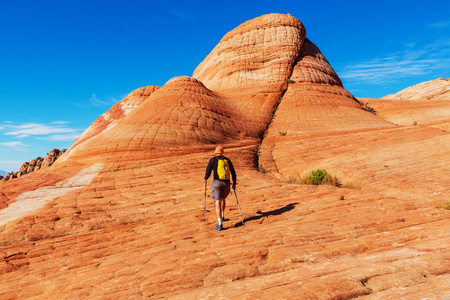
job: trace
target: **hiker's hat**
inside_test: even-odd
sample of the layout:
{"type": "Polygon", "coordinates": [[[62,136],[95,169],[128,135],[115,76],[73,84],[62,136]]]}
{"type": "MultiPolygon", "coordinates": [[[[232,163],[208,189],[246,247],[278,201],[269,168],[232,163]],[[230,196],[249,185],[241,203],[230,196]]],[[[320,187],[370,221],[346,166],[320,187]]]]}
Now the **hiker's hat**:
{"type": "Polygon", "coordinates": [[[217,147],[216,148],[214,152],[216,154],[224,154],[224,150],[223,147],[219,146],[217,147]]]}

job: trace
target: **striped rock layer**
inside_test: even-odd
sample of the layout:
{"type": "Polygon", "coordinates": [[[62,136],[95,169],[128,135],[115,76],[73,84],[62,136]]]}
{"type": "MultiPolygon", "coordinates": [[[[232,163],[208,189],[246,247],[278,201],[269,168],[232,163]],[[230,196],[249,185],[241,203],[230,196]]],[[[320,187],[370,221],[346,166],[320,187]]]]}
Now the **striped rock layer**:
{"type": "Polygon", "coordinates": [[[5,299],[123,299],[146,298],[191,299],[351,299],[414,299],[418,298],[439,299],[450,295],[449,212],[441,207],[447,200],[450,169],[450,133],[441,128],[398,124],[367,111],[353,95],[345,90],[340,79],[317,46],[306,37],[306,30],[299,20],[289,15],[269,14],[246,22],[227,34],[189,77],[175,77],[161,87],[150,86],[137,89],[98,118],[52,166],[0,184],[0,298],[5,299]],[[211,182],[203,179],[206,165],[218,144],[224,146],[238,173],[238,190],[228,197],[223,231],[214,230],[217,221],[209,191],[211,182]],[[341,186],[312,186],[301,183],[304,177],[320,167],[338,178],[341,186]]]}
{"type": "Polygon", "coordinates": [[[395,124],[406,126],[424,126],[437,128],[450,133],[450,79],[439,78],[437,79],[421,83],[405,89],[395,94],[386,96],[380,99],[359,99],[363,102],[367,102],[377,111],[377,115],[395,124]]]}
{"type": "Polygon", "coordinates": [[[450,79],[440,78],[425,82],[423,82],[418,84],[404,89],[395,94],[385,96],[381,99],[404,100],[450,100],[450,79]]]}

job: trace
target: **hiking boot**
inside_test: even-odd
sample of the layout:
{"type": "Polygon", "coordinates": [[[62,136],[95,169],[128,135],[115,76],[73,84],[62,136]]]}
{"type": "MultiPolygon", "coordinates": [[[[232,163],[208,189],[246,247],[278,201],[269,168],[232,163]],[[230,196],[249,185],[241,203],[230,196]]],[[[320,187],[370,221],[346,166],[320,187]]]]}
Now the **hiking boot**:
{"type": "Polygon", "coordinates": [[[218,225],[214,228],[218,230],[219,230],[219,231],[223,229],[223,226],[222,225],[218,225]]]}
{"type": "Polygon", "coordinates": [[[227,218],[223,218],[222,221],[229,221],[229,219],[227,218]]]}

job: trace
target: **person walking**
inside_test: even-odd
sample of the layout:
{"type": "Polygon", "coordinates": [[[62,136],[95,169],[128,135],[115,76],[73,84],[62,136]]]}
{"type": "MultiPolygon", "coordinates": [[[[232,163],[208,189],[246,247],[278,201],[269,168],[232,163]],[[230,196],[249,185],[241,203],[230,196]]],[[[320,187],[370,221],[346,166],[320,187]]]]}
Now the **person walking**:
{"type": "Polygon", "coordinates": [[[236,173],[233,165],[230,159],[224,156],[224,148],[220,146],[217,146],[214,152],[215,156],[209,160],[204,178],[206,183],[213,171],[213,176],[211,196],[215,203],[215,209],[218,220],[218,224],[215,228],[219,231],[223,229],[224,213],[226,205],[226,199],[230,192],[230,186],[232,185],[233,189],[236,189],[237,179],[236,173]],[[231,185],[231,179],[233,183],[231,185]]]}

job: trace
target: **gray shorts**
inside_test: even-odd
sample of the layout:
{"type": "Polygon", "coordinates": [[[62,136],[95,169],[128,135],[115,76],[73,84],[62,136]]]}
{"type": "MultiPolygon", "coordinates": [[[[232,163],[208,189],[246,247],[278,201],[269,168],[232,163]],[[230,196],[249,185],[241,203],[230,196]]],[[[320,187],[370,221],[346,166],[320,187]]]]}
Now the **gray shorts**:
{"type": "Polygon", "coordinates": [[[214,200],[215,201],[226,198],[229,195],[230,191],[230,185],[232,185],[228,182],[226,182],[219,180],[213,180],[212,183],[212,191],[211,196],[214,200]]]}

